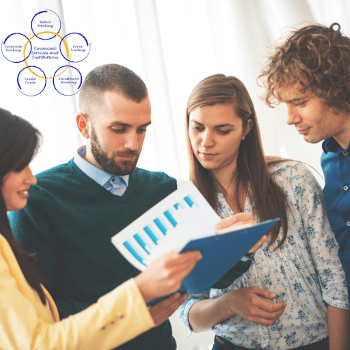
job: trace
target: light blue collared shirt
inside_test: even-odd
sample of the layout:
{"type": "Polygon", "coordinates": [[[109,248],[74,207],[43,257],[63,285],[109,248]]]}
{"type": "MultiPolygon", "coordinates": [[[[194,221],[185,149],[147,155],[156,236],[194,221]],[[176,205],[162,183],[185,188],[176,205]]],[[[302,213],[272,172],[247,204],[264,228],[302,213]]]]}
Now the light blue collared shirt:
{"type": "MultiPolygon", "coordinates": [[[[88,162],[83,158],[86,153],[86,146],[81,146],[77,151],[77,153],[74,158],[74,162],[81,171],[83,172],[93,180],[110,192],[115,195],[122,195],[118,188],[113,188],[110,184],[110,179],[115,176],[100,169],[88,162]]],[[[120,176],[124,181],[127,188],[129,180],[129,175],[120,176]]]]}

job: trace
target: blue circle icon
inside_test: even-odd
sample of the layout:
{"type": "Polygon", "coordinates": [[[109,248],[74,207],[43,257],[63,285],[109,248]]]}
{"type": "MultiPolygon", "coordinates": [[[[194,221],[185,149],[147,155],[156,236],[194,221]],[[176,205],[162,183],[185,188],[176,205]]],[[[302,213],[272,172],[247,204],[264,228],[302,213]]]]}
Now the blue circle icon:
{"type": "Polygon", "coordinates": [[[50,20],[46,19],[40,20],[36,17],[38,16],[43,17],[49,17],[50,13],[48,11],[52,12],[53,14],[57,16],[59,24],[59,26],[58,31],[54,31],[58,34],[60,31],[61,27],[61,23],[60,18],[54,11],[50,10],[46,9],[48,10],[41,11],[34,15],[31,22],[31,28],[34,35],[38,38],[42,40],[49,40],[54,38],[56,36],[54,36],[47,38],[42,38],[37,35],[33,28],[33,22],[37,20],[41,21],[40,22],[39,24],[36,24],[36,27],[40,27],[40,29],[36,31],[40,33],[44,30],[42,29],[49,28],[51,32],[52,31],[53,31],[54,24],[51,23],[52,19],[56,17],[52,16],[50,20]]]}
{"type": "Polygon", "coordinates": [[[36,66],[29,66],[24,68],[23,68],[19,73],[17,77],[17,82],[19,89],[19,91],[23,94],[27,96],[36,96],[40,94],[45,89],[47,82],[46,76],[43,70],[40,68],[36,66]],[[22,87],[20,81],[21,80],[20,76],[22,72],[26,73],[28,72],[23,72],[28,69],[30,68],[34,68],[39,69],[42,73],[44,77],[44,85],[42,89],[38,92],[37,91],[37,87],[38,85],[40,90],[41,86],[41,84],[37,84],[42,80],[38,80],[39,77],[39,79],[43,79],[43,78],[33,75],[33,71],[29,69],[30,75],[29,77],[24,77],[22,83],[22,87]],[[27,92],[32,91],[32,94],[27,92]]]}
{"type": "MultiPolygon", "coordinates": [[[[32,51],[32,45],[28,37],[23,34],[19,33],[13,33],[9,35],[8,35],[4,41],[1,46],[1,51],[4,57],[9,61],[13,63],[20,63],[28,59],[32,51]],[[30,46],[30,50],[28,56],[20,60],[17,60],[19,55],[21,54],[21,48],[18,48],[18,54],[16,60],[17,61],[12,60],[9,58],[10,54],[5,55],[4,51],[5,49],[5,53],[7,49],[6,45],[6,42],[10,41],[14,35],[18,35],[23,36],[26,40],[27,43],[29,40],[30,46]]],[[[19,45],[14,45],[17,46],[21,46],[17,43],[19,45]]]]}
{"type": "Polygon", "coordinates": [[[80,90],[82,83],[83,80],[82,75],[79,70],[75,67],[68,65],[64,65],[56,70],[54,74],[53,83],[54,87],[59,94],[66,96],[71,96],[76,94],[80,90]],[[69,77],[65,77],[60,74],[56,74],[60,69],[64,68],[67,67],[65,71],[66,72],[70,68],[75,69],[78,74],[78,77],[74,77],[70,76],[69,77]],[[57,82],[58,87],[57,85],[56,87],[55,80],[56,78],[61,84],[60,86],[57,82]],[[73,88],[74,93],[68,93],[68,90],[72,90],[73,88]],[[79,84],[75,89],[75,87],[79,82],[79,84]]]}

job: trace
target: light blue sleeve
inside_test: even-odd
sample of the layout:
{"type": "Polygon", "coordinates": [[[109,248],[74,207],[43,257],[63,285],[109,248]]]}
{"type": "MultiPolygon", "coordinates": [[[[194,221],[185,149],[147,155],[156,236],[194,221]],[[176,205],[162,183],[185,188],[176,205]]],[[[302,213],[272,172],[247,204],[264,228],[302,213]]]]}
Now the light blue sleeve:
{"type": "Polygon", "coordinates": [[[184,304],[182,304],[178,310],[178,315],[181,322],[190,330],[192,330],[191,329],[188,318],[188,314],[190,310],[191,307],[197,302],[203,300],[209,299],[210,291],[211,290],[208,290],[203,292],[195,294],[190,295],[189,297],[184,304]]]}

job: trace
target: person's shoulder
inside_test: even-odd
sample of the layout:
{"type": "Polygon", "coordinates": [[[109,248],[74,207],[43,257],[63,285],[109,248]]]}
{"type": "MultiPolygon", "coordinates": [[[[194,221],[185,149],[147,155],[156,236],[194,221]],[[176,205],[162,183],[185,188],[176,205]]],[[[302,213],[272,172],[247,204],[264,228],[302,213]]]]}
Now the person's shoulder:
{"type": "Polygon", "coordinates": [[[73,179],[80,174],[75,168],[78,169],[71,159],[69,162],[62,164],[56,166],[49,169],[43,171],[35,175],[37,180],[37,185],[33,186],[45,188],[57,185],[61,186],[62,182],[69,181],[69,179],[73,179]]]}
{"type": "Polygon", "coordinates": [[[14,254],[10,245],[6,238],[0,233],[0,256],[6,261],[7,261],[11,259],[11,256],[13,259],[14,254]]]}
{"type": "Polygon", "coordinates": [[[275,157],[269,157],[268,156],[267,161],[269,172],[273,175],[278,175],[295,173],[309,171],[304,163],[296,160],[286,159],[275,157]]]}
{"type": "Polygon", "coordinates": [[[9,245],[5,237],[0,233],[0,247],[2,251],[2,248],[7,247],[9,245]]]}
{"type": "Polygon", "coordinates": [[[5,273],[5,271],[7,275],[9,272],[9,266],[10,266],[9,262],[11,253],[13,254],[12,250],[8,242],[5,237],[1,234],[0,235],[0,278],[4,278],[5,273]]]}
{"type": "Polygon", "coordinates": [[[49,169],[43,171],[35,175],[38,181],[38,182],[43,181],[49,181],[53,178],[57,178],[58,177],[63,176],[72,172],[71,161],[70,162],[58,165],[49,169]]]}
{"type": "Polygon", "coordinates": [[[37,196],[41,196],[40,197],[46,193],[55,193],[58,191],[62,191],[62,189],[67,187],[69,181],[74,180],[75,172],[71,163],[72,162],[67,163],[61,164],[51,168],[43,171],[35,175],[37,180],[37,184],[30,186],[30,195],[32,198],[37,196]]]}
{"type": "Polygon", "coordinates": [[[280,186],[285,192],[288,198],[293,192],[295,198],[300,198],[304,195],[318,197],[317,201],[320,202],[322,201],[322,190],[318,182],[311,171],[305,163],[299,161],[288,160],[272,166],[273,171],[271,171],[273,178],[280,186]]]}
{"type": "Polygon", "coordinates": [[[278,158],[268,161],[268,167],[271,174],[275,180],[280,181],[288,181],[292,186],[293,182],[295,184],[301,181],[316,181],[312,173],[308,168],[306,164],[300,161],[278,158]]]}

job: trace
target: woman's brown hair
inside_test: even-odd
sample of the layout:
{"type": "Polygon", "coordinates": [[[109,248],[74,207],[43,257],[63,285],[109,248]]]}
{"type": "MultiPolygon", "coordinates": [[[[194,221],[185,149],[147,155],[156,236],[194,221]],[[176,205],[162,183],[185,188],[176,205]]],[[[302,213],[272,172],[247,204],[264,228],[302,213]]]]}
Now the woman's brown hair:
{"type": "Polygon", "coordinates": [[[0,108],[0,234],[3,235],[8,242],[15,256],[24,276],[31,287],[36,290],[43,304],[46,305],[46,298],[40,283],[42,282],[41,277],[35,264],[35,255],[25,251],[16,240],[13,235],[8,218],[6,204],[3,196],[2,189],[5,176],[11,171],[20,172],[29,164],[39,147],[41,135],[39,131],[33,127],[30,123],[23,119],[12,114],[8,111],[0,108]]]}
{"type": "MultiPolygon", "coordinates": [[[[286,238],[288,229],[286,196],[278,184],[274,181],[268,167],[286,160],[273,158],[268,161],[264,155],[260,134],[255,111],[252,101],[246,88],[240,80],[232,76],[226,76],[222,74],[218,74],[207,77],[203,80],[193,89],[188,100],[186,110],[186,134],[190,168],[190,179],[216,211],[218,203],[215,186],[215,181],[210,172],[202,166],[193,153],[189,135],[189,117],[191,112],[198,108],[205,106],[212,106],[218,104],[233,104],[236,114],[241,118],[244,129],[249,119],[253,121],[252,128],[241,143],[237,160],[235,201],[239,204],[239,188],[243,188],[248,194],[248,187],[251,203],[261,222],[262,221],[279,217],[281,221],[271,230],[268,248],[276,241],[281,225],[283,229],[283,237],[277,248],[281,246],[286,238]]],[[[244,207],[239,209],[243,211],[244,207]]]]}

